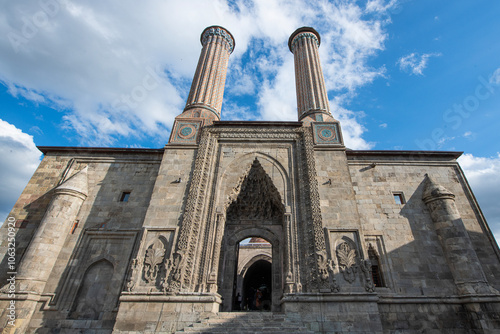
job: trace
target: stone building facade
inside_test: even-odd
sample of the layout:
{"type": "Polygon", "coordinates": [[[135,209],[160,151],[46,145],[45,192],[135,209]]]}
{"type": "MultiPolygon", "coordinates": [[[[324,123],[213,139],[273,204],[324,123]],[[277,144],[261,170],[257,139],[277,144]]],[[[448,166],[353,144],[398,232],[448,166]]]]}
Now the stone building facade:
{"type": "Polygon", "coordinates": [[[2,286],[0,299],[2,333],[154,333],[226,331],[259,332],[277,323],[274,331],[314,333],[356,332],[361,333],[429,332],[442,333],[492,333],[500,331],[500,252],[458,162],[459,152],[414,151],[353,151],[344,146],[339,122],[330,113],[318,52],[321,37],[314,29],[305,27],[293,32],[288,45],[294,56],[298,106],[298,122],[219,121],[228,59],[236,43],[227,29],[215,26],[202,31],[202,51],[186,106],[176,119],[168,144],[162,149],[39,147],[45,156],[2,227],[1,268],[7,268],[15,255],[14,273],[2,269],[2,283],[15,275],[15,283],[2,286]],[[236,312],[234,300],[248,273],[266,278],[268,312],[236,312]],[[260,251],[239,256],[245,247],[239,243],[246,238],[261,238],[269,244],[260,251]],[[15,236],[15,254],[7,238],[15,236]]]}

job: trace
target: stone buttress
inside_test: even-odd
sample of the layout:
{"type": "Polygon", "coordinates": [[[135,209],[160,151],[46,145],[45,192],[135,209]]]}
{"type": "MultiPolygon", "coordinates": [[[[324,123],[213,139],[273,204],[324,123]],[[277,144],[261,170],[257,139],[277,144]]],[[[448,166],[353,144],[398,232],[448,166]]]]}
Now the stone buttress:
{"type": "Polygon", "coordinates": [[[18,310],[23,310],[18,315],[13,333],[25,333],[42,293],[60,252],[83,203],[88,195],[87,167],[86,167],[54,189],[53,197],[21,262],[17,274],[17,295],[24,295],[26,299],[17,303],[18,310]]]}

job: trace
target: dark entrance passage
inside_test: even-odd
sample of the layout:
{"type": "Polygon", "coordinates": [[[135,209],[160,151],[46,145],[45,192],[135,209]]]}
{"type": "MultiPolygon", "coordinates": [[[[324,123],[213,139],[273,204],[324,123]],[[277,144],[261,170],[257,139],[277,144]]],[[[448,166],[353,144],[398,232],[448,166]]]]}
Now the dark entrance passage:
{"type": "Polygon", "coordinates": [[[249,310],[270,311],[272,303],[272,264],[265,260],[259,260],[249,267],[244,277],[243,284],[243,295],[244,307],[249,310]]]}

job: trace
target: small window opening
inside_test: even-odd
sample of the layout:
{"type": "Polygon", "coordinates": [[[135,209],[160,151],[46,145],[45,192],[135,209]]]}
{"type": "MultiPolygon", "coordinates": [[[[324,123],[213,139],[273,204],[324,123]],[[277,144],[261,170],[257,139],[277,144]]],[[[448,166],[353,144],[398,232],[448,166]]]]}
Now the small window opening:
{"type": "Polygon", "coordinates": [[[371,244],[369,244],[368,253],[371,264],[372,281],[376,288],[377,287],[383,287],[385,286],[380,266],[380,260],[378,255],[376,251],[371,244]]]}
{"type": "Polygon", "coordinates": [[[123,192],[120,198],[120,202],[128,202],[131,192],[123,192]]]}
{"type": "Polygon", "coordinates": [[[404,198],[403,193],[399,193],[399,192],[397,193],[393,193],[395,203],[398,204],[405,204],[405,202],[404,198]]]}

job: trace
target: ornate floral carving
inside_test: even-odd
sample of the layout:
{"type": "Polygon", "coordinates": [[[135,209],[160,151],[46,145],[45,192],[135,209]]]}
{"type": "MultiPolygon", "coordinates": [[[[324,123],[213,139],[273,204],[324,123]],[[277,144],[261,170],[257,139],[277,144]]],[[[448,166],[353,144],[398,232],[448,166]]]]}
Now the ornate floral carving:
{"type": "Polygon", "coordinates": [[[330,276],[332,280],[331,287],[332,292],[339,292],[340,290],[340,288],[336,281],[334,270],[335,266],[335,264],[333,260],[329,259],[328,262],[328,269],[331,275],[332,276],[330,276]]]}
{"type": "Polygon", "coordinates": [[[161,240],[158,239],[147,249],[144,261],[144,275],[146,282],[150,283],[156,280],[157,275],[159,271],[159,265],[164,261],[165,251],[165,246],[161,240]]]}
{"type": "Polygon", "coordinates": [[[131,264],[129,277],[128,281],[126,285],[127,291],[130,292],[135,288],[135,283],[136,285],[135,278],[136,272],[138,271],[140,266],[142,265],[142,261],[140,259],[136,258],[132,260],[131,264]]]}
{"type": "Polygon", "coordinates": [[[356,250],[352,248],[350,244],[346,242],[342,242],[337,248],[337,256],[338,258],[340,271],[343,273],[344,279],[350,283],[353,283],[355,279],[355,275],[357,271],[356,256],[356,250]]]}
{"type": "Polygon", "coordinates": [[[326,252],[317,252],[316,254],[318,258],[318,269],[321,279],[326,280],[328,277],[328,264],[326,252]]]}
{"type": "Polygon", "coordinates": [[[360,267],[364,275],[365,281],[365,290],[369,292],[374,292],[375,288],[371,278],[371,261],[369,260],[361,260],[360,263],[360,267]]]}
{"type": "Polygon", "coordinates": [[[240,191],[236,199],[232,201],[227,210],[227,220],[247,219],[282,220],[284,212],[284,207],[279,193],[272,181],[263,168],[256,157],[247,175],[243,179],[241,184],[237,187],[240,191]]]}

